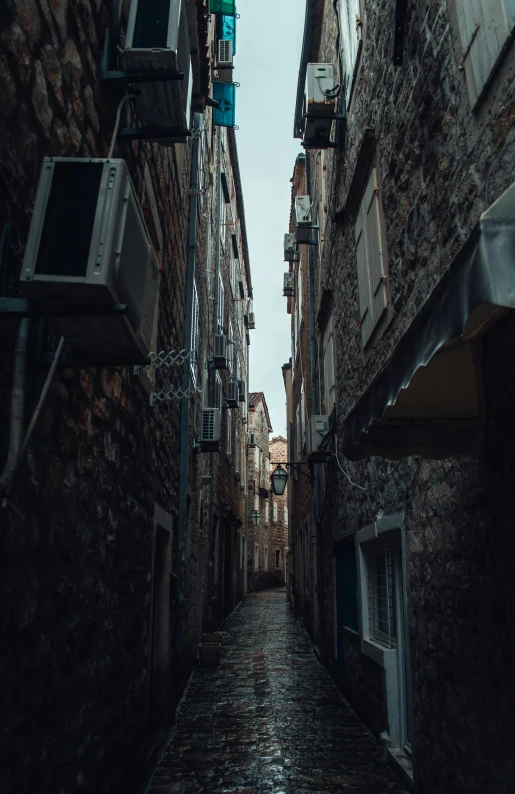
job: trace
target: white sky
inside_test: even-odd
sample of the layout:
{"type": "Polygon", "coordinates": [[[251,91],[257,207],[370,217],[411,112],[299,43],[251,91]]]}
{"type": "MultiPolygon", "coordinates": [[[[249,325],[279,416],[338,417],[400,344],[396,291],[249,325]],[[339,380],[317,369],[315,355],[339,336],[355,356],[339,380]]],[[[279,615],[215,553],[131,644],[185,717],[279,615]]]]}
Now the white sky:
{"type": "Polygon", "coordinates": [[[256,330],[250,332],[250,391],[264,391],[275,435],[286,434],[285,396],[281,366],[289,360],[291,352],[289,316],[286,311],[286,299],[282,294],[284,272],[289,268],[283,260],[283,238],[288,229],[291,194],[291,179],[297,154],[302,151],[300,141],[293,138],[293,122],[305,13],[305,0],[238,0],[237,10],[241,17],[237,22],[237,38],[234,79],[241,84],[236,97],[237,139],[247,228],[256,320],[256,330]]]}

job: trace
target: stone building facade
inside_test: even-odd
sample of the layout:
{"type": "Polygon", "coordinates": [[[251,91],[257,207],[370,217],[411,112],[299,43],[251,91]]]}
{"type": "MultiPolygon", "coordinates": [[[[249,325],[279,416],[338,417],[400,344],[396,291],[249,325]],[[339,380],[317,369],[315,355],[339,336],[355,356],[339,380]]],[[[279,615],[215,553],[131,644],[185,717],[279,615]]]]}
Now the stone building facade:
{"type": "Polygon", "coordinates": [[[302,300],[307,343],[292,313],[293,358],[283,372],[292,374],[288,408],[290,449],[307,464],[305,431],[296,414],[328,415],[329,427],[318,462],[309,465],[314,495],[304,510],[296,506],[306,487],[300,480],[290,482],[292,571],[306,571],[307,585],[293,578],[292,599],[301,608],[302,590],[320,593],[320,604],[311,606],[311,634],[358,710],[420,793],[510,791],[515,785],[512,717],[514,702],[513,580],[506,561],[512,558],[514,424],[508,401],[514,379],[509,352],[514,345],[513,290],[513,250],[509,244],[513,199],[502,194],[514,183],[513,9],[510,3],[469,4],[451,0],[406,5],[386,1],[319,2],[308,3],[295,121],[298,138],[303,136],[302,102],[307,63],[332,63],[340,106],[346,105],[346,131],[336,148],[309,148],[296,161],[292,196],[309,195],[318,245],[299,245],[295,298],[288,298],[290,310],[302,300]],[[311,395],[303,409],[300,379],[311,378],[311,395]],[[303,524],[309,526],[309,544],[299,545],[303,524]],[[498,239],[495,255],[489,240],[498,239]]]}
{"type": "MultiPolygon", "coordinates": [[[[244,595],[243,548],[247,481],[245,477],[247,402],[227,408],[228,380],[240,380],[244,399],[248,384],[248,314],[252,288],[235,132],[213,124],[213,108],[205,104],[210,95],[217,22],[202,0],[186,0],[192,69],[191,133],[184,142],[113,138],[118,109],[122,127],[141,126],[132,100],[120,106],[126,88],[103,79],[102,53],[106,32],[111,31],[111,69],[125,68],[116,46],[124,41],[129,3],[81,0],[74,4],[29,0],[9,0],[0,14],[0,152],[1,296],[19,297],[19,278],[43,157],[107,158],[113,140],[115,157],[126,161],[161,272],[153,339],[154,351],[189,351],[183,366],[132,365],[63,359],[57,366],[35,427],[13,478],[7,467],[2,473],[1,564],[2,770],[1,791],[44,790],[92,792],[139,789],[152,758],[165,736],[204,630],[216,627],[244,595]],[[219,451],[202,451],[200,439],[204,408],[219,408],[223,419],[219,451]],[[228,367],[213,370],[214,334],[221,332],[230,338],[228,367]],[[166,398],[151,402],[151,392],[166,398]]],[[[13,383],[22,384],[21,432],[25,432],[47,378],[49,354],[56,350],[58,336],[53,322],[35,317],[19,332],[25,320],[1,317],[0,451],[3,469],[13,442],[13,383]]]]}

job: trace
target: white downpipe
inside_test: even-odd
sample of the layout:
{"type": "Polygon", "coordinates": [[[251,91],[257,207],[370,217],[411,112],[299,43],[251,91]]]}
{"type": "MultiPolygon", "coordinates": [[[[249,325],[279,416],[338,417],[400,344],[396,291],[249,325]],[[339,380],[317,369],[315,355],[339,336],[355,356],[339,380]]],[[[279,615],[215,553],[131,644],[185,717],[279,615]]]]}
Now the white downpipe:
{"type": "Polygon", "coordinates": [[[25,318],[20,321],[14,354],[13,377],[11,400],[11,414],[9,448],[6,462],[0,480],[0,491],[4,491],[9,484],[17,465],[23,433],[24,407],[24,389],[25,367],[30,325],[30,319],[25,318]]]}

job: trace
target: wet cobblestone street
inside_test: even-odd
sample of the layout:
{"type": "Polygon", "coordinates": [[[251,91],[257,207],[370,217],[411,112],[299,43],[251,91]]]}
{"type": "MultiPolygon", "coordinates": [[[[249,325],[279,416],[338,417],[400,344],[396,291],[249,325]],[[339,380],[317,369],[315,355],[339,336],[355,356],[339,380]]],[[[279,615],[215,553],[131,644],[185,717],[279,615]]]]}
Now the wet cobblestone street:
{"type": "Polygon", "coordinates": [[[365,728],[343,698],[327,672],[316,660],[307,635],[286,602],[284,591],[271,590],[249,595],[224,626],[223,655],[218,667],[195,668],[178,711],[175,731],[147,790],[148,794],[200,794],[204,792],[226,792],[232,794],[293,794],[297,792],[359,794],[403,793],[407,791],[390,768],[379,760],[378,747],[373,735],[365,728]]]}

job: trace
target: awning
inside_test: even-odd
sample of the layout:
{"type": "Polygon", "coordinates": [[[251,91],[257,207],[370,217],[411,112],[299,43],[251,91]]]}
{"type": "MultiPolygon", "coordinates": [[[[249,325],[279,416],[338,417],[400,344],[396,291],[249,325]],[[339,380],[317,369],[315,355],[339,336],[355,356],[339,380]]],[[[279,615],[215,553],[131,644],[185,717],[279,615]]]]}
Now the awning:
{"type": "Polygon", "coordinates": [[[481,217],[472,234],[396,346],[391,357],[344,420],[344,454],[348,459],[359,460],[375,455],[390,459],[398,459],[412,455],[421,455],[428,458],[441,458],[464,452],[472,453],[480,441],[484,422],[484,404],[480,362],[481,338],[507,310],[515,308],[515,182],[481,217]]]}

